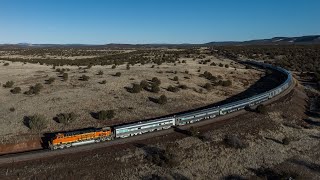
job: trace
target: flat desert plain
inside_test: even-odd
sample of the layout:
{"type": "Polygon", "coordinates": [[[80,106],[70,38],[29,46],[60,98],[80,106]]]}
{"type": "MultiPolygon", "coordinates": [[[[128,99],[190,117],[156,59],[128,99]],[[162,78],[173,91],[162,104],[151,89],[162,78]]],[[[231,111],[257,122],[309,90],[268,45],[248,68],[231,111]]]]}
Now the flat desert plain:
{"type": "Polygon", "coordinates": [[[214,66],[199,63],[200,59],[186,58],[180,58],[180,60],[186,60],[186,63],[164,63],[160,65],[147,64],[143,65],[139,64],[132,66],[127,70],[125,65],[120,65],[113,69],[111,65],[107,66],[93,66],[89,69],[81,68],[77,66],[56,66],[55,69],[51,66],[18,62],[0,61],[0,103],[0,136],[2,142],[7,142],[13,139],[17,142],[24,134],[35,134],[24,123],[24,118],[36,114],[40,114],[46,117],[47,127],[42,132],[51,132],[71,130],[90,127],[102,127],[157,117],[201,107],[215,103],[242,92],[264,75],[263,71],[252,69],[247,69],[243,66],[231,60],[212,56],[205,57],[218,64],[214,66]],[[151,81],[155,77],[161,80],[160,88],[160,92],[156,93],[144,90],[139,93],[132,93],[128,91],[134,83],[139,83],[143,80],[151,81]],[[227,87],[221,86],[214,86],[212,90],[208,90],[202,87],[210,81],[198,75],[205,73],[203,72],[207,71],[222,80],[232,80],[232,85],[227,87]],[[75,121],[67,125],[56,122],[54,118],[57,114],[74,112],[77,117],[75,121]],[[92,117],[92,114],[101,110],[114,110],[115,114],[114,119],[101,121],[92,117]],[[23,93],[37,83],[43,84],[43,88],[38,95],[27,95],[23,93]],[[167,103],[162,105],[149,100],[153,98],[157,99],[161,95],[166,95],[168,99],[167,103]],[[170,86],[186,85],[188,89],[181,89],[177,92],[171,92],[166,89],[170,86]],[[64,73],[68,73],[68,80],[63,81],[60,73],[56,71],[59,68],[69,69],[64,73]],[[1,86],[8,81],[14,81],[13,88],[5,88],[1,86]],[[9,91],[15,87],[21,87],[21,93],[17,94],[13,94],[9,91]],[[91,78],[87,81],[83,81],[79,79],[83,74],[91,78]],[[54,77],[55,81],[51,84],[45,83],[50,77],[54,77]],[[224,65],[228,64],[230,67],[222,67],[218,66],[220,62],[224,65]],[[114,75],[118,72],[122,73],[120,77],[114,75]],[[9,66],[3,66],[5,62],[9,62],[9,66]],[[103,75],[98,75],[99,70],[103,72],[103,75]],[[178,81],[172,80],[176,76],[178,77],[178,81]],[[100,83],[105,80],[105,84],[100,83]]]}

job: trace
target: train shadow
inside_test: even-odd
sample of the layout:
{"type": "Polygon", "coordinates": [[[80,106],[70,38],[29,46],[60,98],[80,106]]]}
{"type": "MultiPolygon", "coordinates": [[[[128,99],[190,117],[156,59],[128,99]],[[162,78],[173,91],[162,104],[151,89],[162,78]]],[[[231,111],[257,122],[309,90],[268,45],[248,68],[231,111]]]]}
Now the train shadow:
{"type": "Polygon", "coordinates": [[[310,125],[319,126],[320,126],[320,122],[312,120],[313,119],[304,119],[304,121],[310,125]]]}
{"type": "Polygon", "coordinates": [[[150,101],[157,104],[158,102],[159,104],[159,100],[157,98],[149,97],[148,96],[149,101],[150,101]]]}
{"type": "Polygon", "coordinates": [[[312,163],[314,162],[309,162],[304,160],[296,159],[293,159],[289,160],[289,162],[294,164],[302,166],[310,170],[315,172],[320,173],[320,164],[312,163]]]}
{"type": "Polygon", "coordinates": [[[175,132],[185,135],[185,136],[198,138],[200,140],[204,142],[209,141],[210,141],[210,137],[206,136],[206,135],[199,131],[199,129],[192,126],[188,129],[186,130],[179,128],[181,127],[174,126],[173,129],[175,132]]]}
{"type": "Polygon", "coordinates": [[[185,135],[188,136],[192,136],[192,132],[189,130],[185,130],[178,127],[173,127],[174,131],[185,135]]]}
{"type": "Polygon", "coordinates": [[[90,112],[91,117],[97,120],[99,119],[99,115],[98,112],[90,112]]]}
{"type": "Polygon", "coordinates": [[[279,144],[283,144],[283,142],[274,138],[265,137],[265,139],[270,140],[274,142],[279,144]]]}
{"type": "MultiPolygon", "coordinates": [[[[305,113],[306,115],[314,118],[320,118],[320,112],[315,112],[307,110],[305,113]]],[[[309,106],[306,106],[306,108],[309,108],[309,106]]]]}

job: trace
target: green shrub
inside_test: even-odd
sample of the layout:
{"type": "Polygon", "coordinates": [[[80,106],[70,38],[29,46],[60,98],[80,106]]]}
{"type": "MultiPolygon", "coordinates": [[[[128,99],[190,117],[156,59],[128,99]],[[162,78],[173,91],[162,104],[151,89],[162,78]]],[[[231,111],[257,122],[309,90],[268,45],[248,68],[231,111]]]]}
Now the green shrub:
{"type": "Polygon", "coordinates": [[[38,92],[43,88],[42,84],[38,83],[34,86],[35,91],[38,92]]]}
{"type": "Polygon", "coordinates": [[[131,65],[127,64],[126,69],[129,70],[130,70],[130,66],[131,65]]]}
{"type": "MultiPolygon", "coordinates": [[[[145,155],[146,160],[160,167],[168,168],[172,168],[176,167],[180,164],[180,160],[178,156],[176,155],[177,153],[177,144],[173,143],[171,144],[173,145],[168,144],[166,148],[164,150],[162,149],[153,150],[152,153],[147,153],[146,157],[145,155]]],[[[151,179],[162,179],[156,176],[152,176],[151,179]]]]}
{"type": "Polygon", "coordinates": [[[115,75],[115,76],[120,77],[121,76],[121,72],[117,72],[115,75]]]}
{"type": "Polygon", "coordinates": [[[12,88],[14,84],[14,82],[12,81],[8,81],[2,86],[5,88],[12,88]]]}
{"type": "Polygon", "coordinates": [[[46,128],[47,126],[47,122],[46,118],[42,115],[37,114],[32,116],[31,116],[27,118],[27,122],[26,122],[28,127],[33,131],[37,131],[38,132],[46,128]]]}
{"type": "Polygon", "coordinates": [[[176,76],[172,79],[175,81],[179,81],[179,80],[178,76],[176,76]]]}
{"type": "Polygon", "coordinates": [[[81,77],[82,82],[83,81],[87,81],[91,78],[89,76],[83,75],[81,77]]]}
{"type": "Polygon", "coordinates": [[[182,89],[186,89],[189,88],[185,85],[179,85],[179,88],[182,89]]]}
{"type": "Polygon", "coordinates": [[[155,84],[152,84],[151,88],[151,92],[158,93],[160,90],[159,86],[155,84]]]}
{"type": "Polygon", "coordinates": [[[116,67],[116,65],[112,65],[112,69],[115,69],[116,67]]]}
{"type": "Polygon", "coordinates": [[[146,80],[142,80],[140,83],[141,88],[146,89],[147,89],[149,85],[147,81],[146,80]]]}
{"type": "Polygon", "coordinates": [[[68,79],[68,73],[63,73],[63,81],[67,81],[68,79]]]}
{"type": "Polygon", "coordinates": [[[214,76],[210,73],[211,72],[205,71],[204,73],[199,75],[199,77],[203,77],[209,80],[214,81],[218,78],[214,76]]]}
{"type": "Polygon", "coordinates": [[[115,112],[114,114],[114,110],[101,110],[103,111],[99,111],[98,114],[98,119],[101,120],[111,119],[114,118],[115,112]]]}
{"type": "Polygon", "coordinates": [[[76,114],[72,112],[70,113],[62,113],[57,115],[56,118],[59,123],[65,124],[69,124],[73,122],[76,118],[76,114]]]}
{"type": "Polygon", "coordinates": [[[194,127],[195,126],[191,126],[188,131],[190,135],[190,136],[197,137],[198,137],[200,133],[199,129],[194,127]]]}
{"type": "Polygon", "coordinates": [[[102,70],[101,70],[96,74],[99,75],[103,75],[104,74],[102,70]]]}
{"type": "Polygon", "coordinates": [[[165,95],[161,95],[158,100],[158,103],[161,104],[166,104],[167,102],[167,97],[165,95]]]}
{"type": "Polygon", "coordinates": [[[161,81],[156,77],[152,78],[152,80],[153,84],[158,85],[162,84],[161,83],[161,81]]]}
{"type": "Polygon", "coordinates": [[[225,68],[229,68],[229,65],[227,64],[225,64],[225,68]]]}
{"type": "Polygon", "coordinates": [[[217,63],[213,62],[209,65],[212,66],[216,66],[216,64],[217,63]]]}
{"type": "Polygon", "coordinates": [[[222,86],[227,87],[227,86],[231,86],[232,84],[233,83],[229,80],[225,80],[227,81],[222,81],[222,86]]]}
{"type": "Polygon", "coordinates": [[[108,81],[104,80],[100,83],[102,84],[106,84],[107,82],[108,81]]]}
{"type": "Polygon", "coordinates": [[[24,93],[27,95],[29,95],[36,94],[36,95],[40,93],[40,90],[44,87],[39,83],[38,83],[34,86],[30,86],[29,90],[24,93]]]}
{"type": "Polygon", "coordinates": [[[220,84],[221,86],[223,82],[224,81],[220,80],[216,82],[215,85],[219,86],[220,84]]]}
{"type": "Polygon", "coordinates": [[[20,87],[16,87],[12,89],[11,90],[10,92],[14,94],[17,94],[21,92],[21,88],[20,87]]]}
{"type": "Polygon", "coordinates": [[[47,84],[52,84],[55,80],[55,78],[53,77],[51,77],[47,80],[47,84]]]}
{"type": "Polygon", "coordinates": [[[262,104],[261,104],[257,106],[256,111],[257,112],[261,114],[266,114],[267,112],[267,111],[266,107],[262,104]]]}
{"type": "Polygon", "coordinates": [[[174,87],[170,85],[169,85],[167,89],[168,91],[173,92],[178,92],[179,90],[179,88],[178,87],[174,87]]]}
{"type": "Polygon", "coordinates": [[[132,91],[131,89],[132,93],[137,93],[141,92],[142,88],[140,85],[141,84],[133,84],[132,91]]]}
{"type": "Polygon", "coordinates": [[[230,146],[228,147],[239,149],[243,149],[249,146],[248,145],[248,144],[243,141],[238,137],[234,135],[226,135],[223,141],[224,141],[225,145],[230,146]]]}
{"type": "Polygon", "coordinates": [[[62,74],[67,70],[63,68],[62,68],[59,73],[62,74]]]}
{"type": "Polygon", "coordinates": [[[213,87],[210,83],[206,83],[204,86],[205,89],[209,91],[213,89],[213,87]]]}
{"type": "Polygon", "coordinates": [[[4,66],[9,66],[9,63],[4,63],[3,67],[4,66]]]}
{"type": "Polygon", "coordinates": [[[223,64],[221,63],[219,63],[219,67],[223,67],[223,64]]]}
{"type": "Polygon", "coordinates": [[[282,144],[285,145],[289,145],[290,143],[290,139],[286,137],[282,139],[282,144]]]}

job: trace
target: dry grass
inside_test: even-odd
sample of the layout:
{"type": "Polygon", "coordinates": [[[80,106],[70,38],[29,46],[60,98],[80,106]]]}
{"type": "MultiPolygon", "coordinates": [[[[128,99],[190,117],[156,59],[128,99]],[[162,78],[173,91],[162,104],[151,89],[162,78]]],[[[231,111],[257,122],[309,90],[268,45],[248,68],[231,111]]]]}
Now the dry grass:
{"type": "MultiPolygon", "coordinates": [[[[55,68],[69,68],[71,71],[66,71],[69,76],[68,81],[62,81],[61,74],[57,73],[52,67],[35,64],[25,64],[17,62],[12,63],[8,66],[4,66],[0,65],[0,82],[3,83],[10,80],[15,82],[15,86],[20,86],[23,92],[27,91],[30,86],[40,82],[44,86],[39,95],[29,96],[22,94],[12,95],[8,89],[0,88],[0,126],[2,127],[0,131],[0,136],[10,139],[10,136],[25,133],[30,133],[30,131],[23,123],[24,116],[28,116],[39,113],[45,115],[49,120],[48,127],[44,131],[56,131],[74,129],[93,126],[95,127],[111,125],[132,121],[151,118],[207,105],[216,102],[243,91],[247,88],[243,86],[244,82],[249,82],[249,85],[254,83],[262,74],[262,72],[246,69],[241,65],[235,64],[236,70],[232,67],[228,68],[198,64],[198,60],[194,61],[190,58],[182,58],[188,62],[175,65],[171,64],[165,64],[151,68],[151,64],[131,66],[130,70],[126,70],[126,65],[122,65],[113,70],[110,66],[93,66],[84,73],[75,66],[64,66],[55,68]],[[129,93],[124,87],[132,87],[132,83],[140,83],[141,80],[150,80],[154,77],[158,77],[161,81],[160,92],[156,94],[146,91],[136,94],[129,93]],[[233,83],[232,87],[215,87],[212,91],[207,91],[201,87],[209,81],[198,76],[205,71],[209,71],[215,76],[222,76],[223,79],[231,79],[233,83]],[[76,121],[66,126],[55,122],[52,118],[61,113],[69,113],[72,112],[76,113],[78,117],[76,121]],[[115,110],[115,119],[101,122],[91,117],[90,113],[99,111],[102,110],[115,110]],[[165,90],[169,85],[178,86],[177,82],[172,80],[173,76],[178,76],[180,84],[186,85],[189,88],[175,93],[165,90]],[[155,98],[164,93],[168,98],[168,102],[164,105],[160,105],[153,102],[147,98],[151,97],[155,98]],[[84,74],[90,77],[89,81],[80,81],[79,78],[84,74]],[[57,78],[51,85],[44,83],[51,77],[57,78]],[[115,72],[121,72],[121,77],[114,77],[115,72]],[[103,75],[96,75],[100,70],[103,71],[103,75]],[[15,108],[15,112],[9,112],[11,107],[15,108]],[[106,80],[106,84],[99,84],[104,80],[106,80]],[[197,72],[200,66],[202,72],[197,72]],[[177,71],[177,74],[167,73],[177,71]],[[185,79],[186,76],[191,79],[185,79]],[[200,89],[203,89],[200,94],[200,89]],[[189,72],[187,75],[185,71],[189,72]]],[[[225,59],[217,59],[213,57],[206,57],[211,59],[217,63],[230,64],[232,61],[225,59]]]]}

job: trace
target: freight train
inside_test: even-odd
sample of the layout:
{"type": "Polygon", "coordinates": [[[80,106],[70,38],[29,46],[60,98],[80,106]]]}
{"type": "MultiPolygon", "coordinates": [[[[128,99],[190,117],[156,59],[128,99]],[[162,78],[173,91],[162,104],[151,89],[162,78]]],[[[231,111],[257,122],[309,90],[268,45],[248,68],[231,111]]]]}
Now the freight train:
{"type": "Polygon", "coordinates": [[[245,63],[255,66],[277,71],[283,74],[287,78],[284,82],[275,88],[263,93],[247,98],[215,107],[184,113],[177,114],[169,117],[136,122],[123,125],[117,125],[113,127],[97,128],[88,129],[64,133],[57,133],[54,138],[53,137],[49,143],[49,147],[53,150],[66,148],[86,144],[116,139],[117,138],[125,138],[158,130],[168,129],[177,126],[181,126],[192,123],[225,115],[249,107],[258,105],[276,96],[286,90],[293,83],[293,79],[291,73],[283,68],[259,62],[252,61],[248,61],[245,63]]]}

